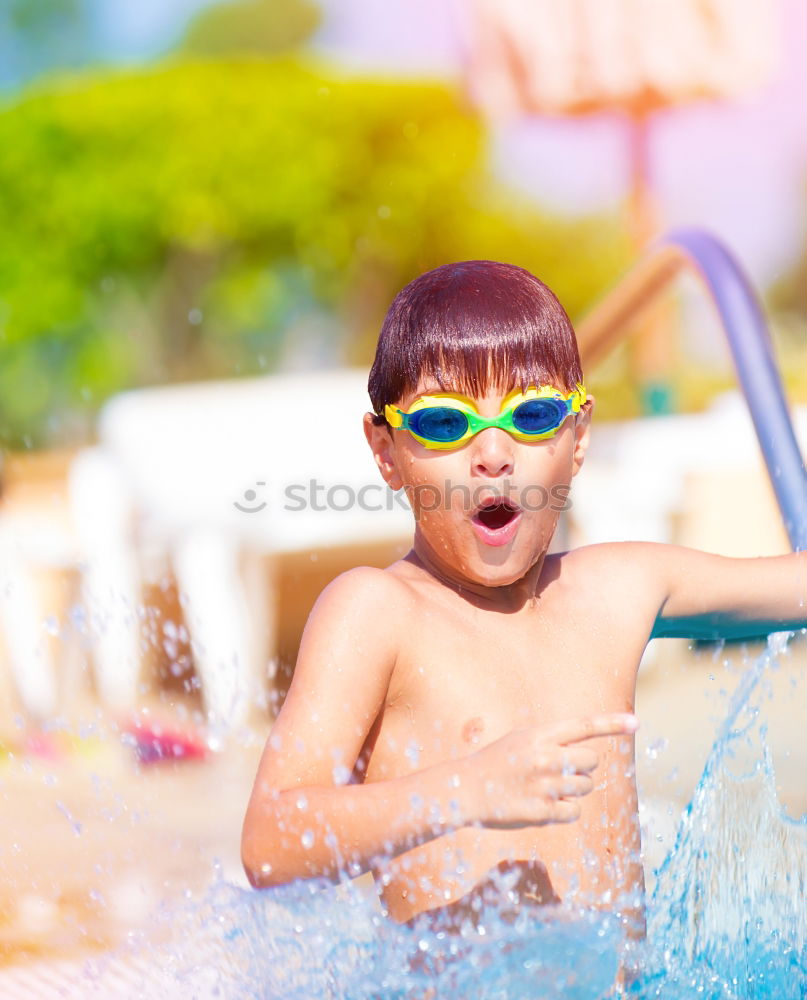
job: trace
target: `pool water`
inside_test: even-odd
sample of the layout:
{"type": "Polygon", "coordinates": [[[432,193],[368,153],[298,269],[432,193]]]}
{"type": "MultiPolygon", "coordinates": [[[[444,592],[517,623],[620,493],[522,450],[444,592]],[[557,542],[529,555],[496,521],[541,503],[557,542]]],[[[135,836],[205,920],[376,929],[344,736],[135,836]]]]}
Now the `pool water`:
{"type": "Polygon", "coordinates": [[[675,844],[660,867],[648,905],[648,939],[626,946],[614,916],[559,907],[536,920],[534,911],[505,919],[493,908],[454,937],[425,932],[387,922],[364,894],[348,885],[335,889],[313,882],[256,893],[219,880],[200,902],[162,908],[148,931],[131,938],[126,948],[86,966],[86,996],[120,996],[115,983],[136,978],[139,995],[204,998],[390,998],[426,997],[495,1000],[548,997],[593,998],[608,994],[620,967],[627,968],[625,993],[640,998],[803,998],[807,993],[807,818],[788,818],[776,797],[774,772],[766,734],[767,679],[786,649],[786,636],[771,636],[764,654],[748,668],[723,720],[701,778],[679,826],[675,844]]]}
{"type": "Polygon", "coordinates": [[[784,812],[776,796],[774,770],[767,739],[766,713],[767,676],[786,649],[786,635],[771,635],[765,653],[748,669],[723,721],[698,786],[680,824],[675,845],[660,868],[648,909],[648,933],[641,996],[692,996],[752,998],[794,998],[807,996],[807,817],[791,818],[784,812]]]}

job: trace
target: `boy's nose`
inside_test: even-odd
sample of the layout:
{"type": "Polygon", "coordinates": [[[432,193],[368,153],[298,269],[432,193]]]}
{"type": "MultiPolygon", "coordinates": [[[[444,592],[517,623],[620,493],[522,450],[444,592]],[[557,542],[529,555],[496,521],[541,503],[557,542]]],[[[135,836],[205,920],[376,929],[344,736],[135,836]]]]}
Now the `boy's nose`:
{"type": "Polygon", "coordinates": [[[514,457],[514,441],[506,431],[500,428],[492,427],[483,430],[475,436],[472,458],[474,472],[481,475],[490,477],[506,475],[513,473],[514,457]]]}

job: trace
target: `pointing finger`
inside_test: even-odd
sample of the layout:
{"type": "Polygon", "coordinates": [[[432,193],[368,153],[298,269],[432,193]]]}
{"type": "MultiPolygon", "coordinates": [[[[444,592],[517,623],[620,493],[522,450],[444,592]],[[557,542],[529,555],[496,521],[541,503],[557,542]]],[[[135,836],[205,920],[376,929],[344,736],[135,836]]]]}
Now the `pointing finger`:
{"type": "Polygon", "coordinates": [[[638,728],[638,721],[635,715],[628,713],[612,713],[595,715],[588,717],[561,722],[550,728],[549,735],[559,743],[564,745],[602,736],[629,735],[634,733],[638,728]]]}

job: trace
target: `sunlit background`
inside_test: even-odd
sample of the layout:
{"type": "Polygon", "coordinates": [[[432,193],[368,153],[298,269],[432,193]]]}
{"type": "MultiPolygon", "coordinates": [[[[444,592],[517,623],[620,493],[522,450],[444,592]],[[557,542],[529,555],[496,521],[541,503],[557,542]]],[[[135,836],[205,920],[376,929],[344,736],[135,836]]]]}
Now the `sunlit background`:
{"type": "MultiPolygon", "coordinates": [[[[0,962],[62,961],[113,946],[159,902],[208,883],[214,854],[236,880],[240,821],[261,741],[290,677],[300,632],[318,590],[337,573],[359,563],[386,565],[408,547],[406,511],[330,513],[327,518],[274,517],[267,481],[343,483],[342,499],[375,475],[359,424],[368,402],[362,386],[386,307],[407,280],[447,261],[487,257],[523,265],[551,285],[577,323],[665,231],[679,226],[703,226],[731,248],[763,300],[790,403],[807,405],[807,7],[799,0],[632,4],[625,0],[517,3],[488,0],[0,0],[0,551],[3,555],[0,637],[0,791],[13,820],[0,835],[0,962]],[[324,444],[317,424],[295,422],[313,404],[333,407],[324,444]],[[214,818],[203,807],[213,780],[227,784],[214,818]],[[337,430],[346,451],[332,454],[337,430]]],[[[752,438],[730,462],[716,419],[745,419],[724,337],[701,290],[687,278],[588,375],[603,442],[561,540],[576,543],[635,536],[738,554],[769,554],[789,548],[752,438]]],[[[666,843],[710,746],[720,687],[734,686],[740,653],[671,643],[648,654],[643,754],[660,843],[666,843]]],[[[785,781],[795,722],[780,726],[785,781]]],[[[802,791],[791,789],[793,810],[807,808],[802,791]]]]}
{"type": "MultiPolygon", "coordinates": [[[[573,317],[579,317],[630,262],[631,119],[602,79],[591,114],[563,114],[576,95],[546,91],[547,115],[509,105],[486,75],[478,102],[463,72],[469,61],[468,21],[474,6],[448,3],[292,2],[133,4],[55,0],[6,0],[3,5],[2,225],[2,434],[9,449],[75,444],[92,438],[94,413],[108,395],[131,386],[369,360],[384,306],[407,279],[448,259],[503,257],[533,269],[556,290],[573,317]],[[480,117],[480,104],[504,112],[491,119],[480,117]]],[[[791,1],[746,34],[763,53],[752,65],[738,45],[738,67],[729,80],[693,79],[671,79],[648,118],[647,180],[656,204],[656,229],[696,222],[727,240],[773,308],[784,349],[797,350],[805,306],[803,288],[807,140],[798,103],[807,83],[800,47],[807,31],[804,5],[791,1]],[[711,89],[735,96],[697,99],[711,89]]],[[[711,388],[727,376],[726,356],[691,333],[671,379],[685,382],[693,365],[711,388]]],[[[636,395],[629,381],[619,385],[613,416],[635,412],[636,395]]],[[[736,4],[735,19],[751,18],[776,5],[736,4]]],[[[786,371],[797,394],[803,364],[786,371]]],[[[615,60],[624,58],[619,37],[608,36],[615,60]]],[[[678,387],[687,404],[693,388],[678,387]]]]}

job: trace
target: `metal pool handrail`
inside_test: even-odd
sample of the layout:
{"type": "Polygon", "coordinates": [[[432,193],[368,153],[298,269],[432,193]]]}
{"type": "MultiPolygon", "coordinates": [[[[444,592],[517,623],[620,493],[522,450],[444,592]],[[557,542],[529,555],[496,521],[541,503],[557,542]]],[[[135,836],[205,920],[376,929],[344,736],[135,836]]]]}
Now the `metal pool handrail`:
{"type": "Polygon", "coordinates": [[[702,279],[716,306],[732,355],[739,382],[751,415],[791,545],[794,550],[807,549],[807,475],[788,410],[765,318],[757,296],[737,261],[720,241],[702,230],[686,228],[672,231],[652,246],[640,262],[585,318],[577,330],[584,366],[596,363],[625,337],[627,324],[634,324],[655,302],[682,270],[691,270],[702,279]]]}

